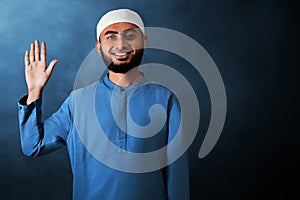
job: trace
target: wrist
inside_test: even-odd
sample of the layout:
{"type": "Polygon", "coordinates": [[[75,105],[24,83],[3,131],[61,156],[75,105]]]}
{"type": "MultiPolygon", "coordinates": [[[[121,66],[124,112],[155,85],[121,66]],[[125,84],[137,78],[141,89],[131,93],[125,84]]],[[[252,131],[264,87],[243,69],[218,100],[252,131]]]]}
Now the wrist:
{"type": "Polygon", "coordinates": [[[42,95],[42,89],[38,90],[28,90],[28,95],[26,103],[28,105],[40,98],[42,95]]]}

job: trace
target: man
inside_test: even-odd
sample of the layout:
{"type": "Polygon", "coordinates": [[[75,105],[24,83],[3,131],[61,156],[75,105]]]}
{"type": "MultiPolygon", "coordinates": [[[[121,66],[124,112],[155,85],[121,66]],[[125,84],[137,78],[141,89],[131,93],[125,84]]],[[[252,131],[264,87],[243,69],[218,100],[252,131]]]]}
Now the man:
{"type": "Polygon", "coordinates": [[[157,84],[147,82],[146,75],[140,72],[139,67],[147,41],[145,34],[143,21],[136,12],[126,9],[118,9],[106,13],[99,21],[97,27],[97,36],[96,49],[102,57],[108,69],[108,74],[96,83],[72,92],[57,112],[42,123],[41,118],[42,91],[50,77],[57,60],[52,60],[46,68],[46,45],[43,41],[41,51],[37,40],[30,47],[30,51],[25,53],[25,73],[28,90],[28,94],[19,100],[19,121],[21,142],[23,153],[28,156],[40,156],[67,145],[73,176],[73,199],[130,200],[189,199],[189,180],[187,155],[185,154],[168,166],[164,165],[167,161],[170,152],[166,151],[165,156],[153,158],[145,163],[134,161],[129,155],[145,155],[167,145],[175,137],[180,121],[180,108],[174,95],[166,88],[157,84]],[[150,120],[148,112],[153,104],[160,104],[166,111],[166,119],[156,135],[147,135],[145,127],[158,119],[163,119],[157,113],[150,120]],[[152,170],[143,170],[149,165],[162,166],[152,170]],[[101,129],[93,123],[93,112],[95,112],[95,118],[101,129]],[[99,140],[101,130],[103,130],[105,137],[99,140]]]}

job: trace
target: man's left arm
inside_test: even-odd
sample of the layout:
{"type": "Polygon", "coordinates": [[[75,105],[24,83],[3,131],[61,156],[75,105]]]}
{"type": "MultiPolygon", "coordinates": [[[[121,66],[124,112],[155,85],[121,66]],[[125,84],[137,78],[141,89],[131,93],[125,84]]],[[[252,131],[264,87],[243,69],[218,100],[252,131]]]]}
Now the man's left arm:
{"type": "MultiPolygon", "coordinates": [[[[168,200],[190,200],[189,173],[189,164],[188,155],[187,151],[180,157],[166,168],[166,175],[168,194],[168,200]]],[[[180,107],[178,102],[175,98],[171,101],[172,103],[171,108],[169,111],[169,122],[168,120],[169,126],[169,143],[176,135],[178,131],[181,117],[180,107]]],[[[168,152],[169,156],[173,152],[168,152]]],[[[178,147],[181,151],[182,146],[178,147]]],[[[182,137],[182,141],[184,141],[183,139],[182,137]]]]}

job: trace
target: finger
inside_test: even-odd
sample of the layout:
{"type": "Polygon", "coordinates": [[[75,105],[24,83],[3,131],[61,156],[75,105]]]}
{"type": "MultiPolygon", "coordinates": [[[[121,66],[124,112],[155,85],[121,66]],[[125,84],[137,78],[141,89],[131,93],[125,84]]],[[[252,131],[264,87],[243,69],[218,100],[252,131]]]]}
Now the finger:
{"type": "Polygon", "coordinates": [[[35,44],[31,43],[30,50],[30,63],[34,62],[34,45],[35,44]]]}
{"type": "Polygon", "coordinates": [[[35,61],[39,61],[40,59],[40,50],[39,41],[37,40],[35,40],[35,61]]]}
{"type": "Polygon", "coordinates": [[[59,61],[56,59],[54,60],[52,60],[49,65],[47,69],[46,68],[46,73],[49,77],[51,75],[54,67],[57,63],[59,61]]]}
{"type": "Polygon", "coordinates": [[[28,53],[28,49],[27,51],[26,49],[24,58],[25,66],[26,68],[30,63],[29,64],[29,59],[28,55],[29,57],[28,53]]]}
{"type": "Polygon", "coordinates": [[[41,56],[41,61],[45,62],[46,64],[46,43],[44,42],[42,42],[41,56]]]}

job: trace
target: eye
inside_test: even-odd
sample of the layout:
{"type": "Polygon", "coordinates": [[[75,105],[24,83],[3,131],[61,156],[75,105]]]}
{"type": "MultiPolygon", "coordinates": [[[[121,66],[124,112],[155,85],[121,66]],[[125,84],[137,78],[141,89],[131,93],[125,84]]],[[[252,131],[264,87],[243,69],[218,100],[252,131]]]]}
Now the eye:
{"type": "Polygon", "coordinates": [[[105,38],[108,40],[115,40],[116,38],[116,36],[114,35],[109,35],[105,38]]]}
{"type": "Polygon", "coordinates": [[[124,34],[125,39],[130,40],[132,40],[136,38],[136,33],[131,33],[133,32],[124,34]]]}

